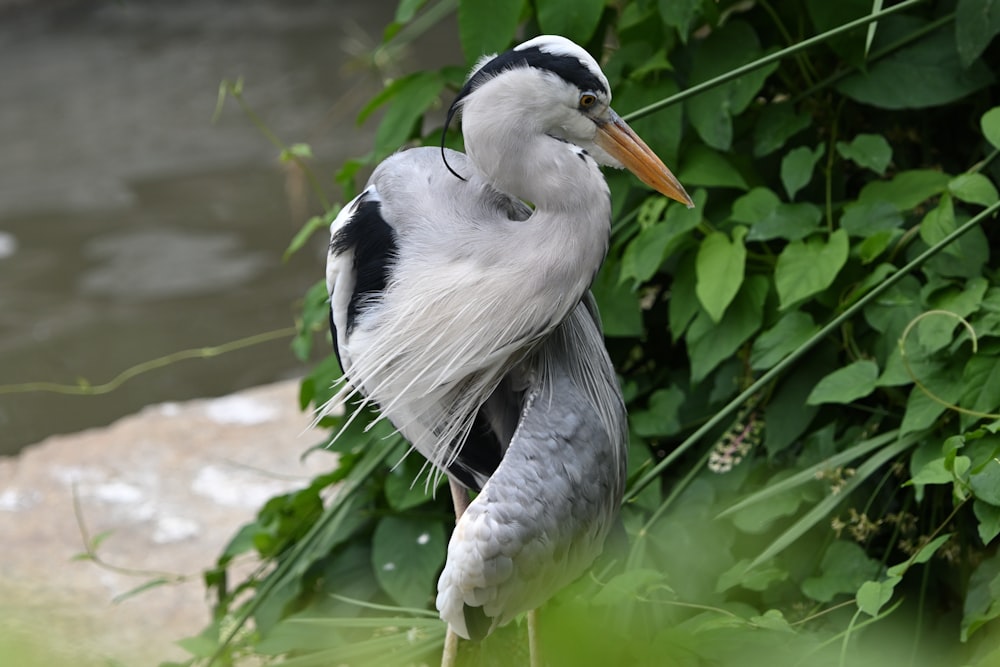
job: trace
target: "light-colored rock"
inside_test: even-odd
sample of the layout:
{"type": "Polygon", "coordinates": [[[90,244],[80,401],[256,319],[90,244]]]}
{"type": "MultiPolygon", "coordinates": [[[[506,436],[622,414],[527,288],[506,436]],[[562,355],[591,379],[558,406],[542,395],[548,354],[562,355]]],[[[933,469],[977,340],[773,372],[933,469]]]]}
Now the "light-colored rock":
{"type": "Polygon", "coordinates": [[[308,430],[310,416],[297,410],[297,382],[284,382],[221,398],[151,406],[108,427],[49,439],[25,450],[19,457],[0,460],[0,644],[26,633],[41,643],[47,657],[37,664],[89,664],[108,655],[126,665],[154,665],[163,660],[187,657],[173,642],[200,631],[208,622],[210,612],[199,572],[212,565],[224,545],[270,496],[305,486],[311,477],[332,467],[336,461],[328,454],[319,451],[302,460],[301,455],[324,436],[308,430]],[[74,509],[74,497],[89,535],[109,534],[98,547],[101,559],[117,567],[148,572],[130,576],[72,557],[84,551],[84,542],[74,509]],[[112,600],[153,578],[156,572],[190,575],[184,583],[153,588],[117,603],[112,600]]]}

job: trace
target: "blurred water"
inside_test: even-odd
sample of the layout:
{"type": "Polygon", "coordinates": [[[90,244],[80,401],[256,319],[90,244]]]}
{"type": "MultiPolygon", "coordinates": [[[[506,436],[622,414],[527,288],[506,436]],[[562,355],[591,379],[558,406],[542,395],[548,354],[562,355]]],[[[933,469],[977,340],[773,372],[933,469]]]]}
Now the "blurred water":
{"type": "MultiPolygon", "coordinates": [[[[275,150],[231,100],[214,126],[211,119],[220,80],[244,76],[246,98],[280,138],[311,143],[330,196],[339,196],[329,174],[342,159],[369,151],[374,124],[358,129],[352,120],[360,107],[380,86],[383,75],[365,62],[394,9],[395,2],[276,0],[165,1],[96,3],[57,13],[27,10],[0,16],[0,385],[34,381],[102,383],[132,365],[186,348],[213,345],[293,324],[293,301],[323,275],[324,242],[320,239],[285,264],[280,257],[297,227],[320,207],[303,193],[302,180],[279,164],[275,150]]],[[[105,424],[148,403],[220,394],[302,373],[284,341],[275,341],[205,361],[185,361],[137,378],[109,395],[76,397],[45,393],[0,395],[0,455],[52,434],[105,424]]],[[[458,49],[453,29],[446,24],[413,44],[400,71],[457,61],[458,49]]]]}

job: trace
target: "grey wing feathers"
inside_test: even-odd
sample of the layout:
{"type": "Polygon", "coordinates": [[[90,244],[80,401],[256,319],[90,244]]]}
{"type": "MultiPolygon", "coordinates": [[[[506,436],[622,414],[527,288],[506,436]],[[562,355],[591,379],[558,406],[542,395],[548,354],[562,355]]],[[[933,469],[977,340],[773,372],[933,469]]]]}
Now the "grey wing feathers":
{"type": "Polygon", "coordinates": [[[466,637],[487,632],[538,605],[582,573],[599,553],[615,518],[624,487],[627,441],[624,405],[600,333],[591,312],[583,302],[517,371],[525,373],[526,389],[519,423],[502,462],[458,523],[450,543],[447,564],[439,582],[438,609],[459,635],[466,637]],[[490,623],[467,623],[486,615],[490,623]]]}

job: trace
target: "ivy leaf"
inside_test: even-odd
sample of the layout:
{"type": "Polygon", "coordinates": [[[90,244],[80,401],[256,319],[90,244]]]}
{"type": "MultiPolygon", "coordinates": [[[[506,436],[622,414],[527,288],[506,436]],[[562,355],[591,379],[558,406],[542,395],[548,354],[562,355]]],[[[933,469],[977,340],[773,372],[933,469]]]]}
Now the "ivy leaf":
{"type": "Polygon", "coordinates": [[[956,22],[955,33],[958,54],[963,67],[968,67],[981,54],[1000,31],[1000,3],[996,0],[958,0],[955,17],[956,22]]]}
{"type": "MultiPolygon", "coordinates": [[[[665,258],[675,253],[689,237],[688,232],[699,224],[707,197],[705,190],[699,189],[692,196],[696,206],[691,209],[681,206],[668,207],[664,219],[644,228],[626,247],[622,257],[621,273],[620,280],[625,281],[631,278],[638,284],[650,279],[659,269],[665,258]]],[[[649,198],[653,201],[666,202],[666,198],[659,196],[649,198]]],[[[640,225],[643,225],[642,210],[653,207],[644,205],[640,211],[640,225]]]]}
{"type": "Polygon", "coordinates": [[[875,617],[884,605],[891,599],[895,586],[901,581],[901,577],[894,576],[882,581],[865,581],[858,589],[856,596],[856,602],[860,610],[870,616],[875,617]]]}
{"type": "Polygon", "coordinates": [[[412,135],[417,124],[431,105],[437,101],[445,84],[443,78],[436,72],[421,72],[402,78],[394,88],[394,93],[390,105],[383,116],[376,131],[375,140],[375,151],[377,160],[387,156],[399,149],[412,135]]]}
{"type": "Polygon", "coordinates": [[[794,200],[796,194],[801,188],[806,186],[812,179],[816,162],[825,154],[825,144],[820,144],[815,150],[807,147],[798,147],[788,152],[782,160],[780,171],[781,180],[790,200],[794,200]]]}
{"type": "Polygon", "coordinates": [[[754,275],[746,278],[736,297],[727,309],[721,321],[716,323],[704,310],[698,313],[687,332],[686,340],[691,366],[691,378],[693,383],[697,383],[722,362],[732,356],[747,339],[760,328],[763,317],[763,306],[768,290],[768,281],[764,276],[754,275]]]}
{"type": "Polygon", "coordinates": [[[940,401],[953,404],[957,401],[962,390],[961,375],[952,365],[943,364],[935,367],[928,373],[919,378],[926,390],[932,392],[936,398],[930,397],[922,387],[915,386],[911,389],[900,428],[901,435],[929,428],[944,411],[946,407],[940,401]]]}
{"type": "Polygon", "coordinates": [[[474,62],[485,54],[497,53],[507,48],[515,36],[524,0],[459,0],[458,13],[459,35],[464,54],[468,62],[474,62]]]}
{"type": "Polygon", "coordinates": [[[679,340],[693,319],[699,311],[700,307],[695,290],[695,253],[686,253],[680,258],[675,274],[668,307],[668,322],[673,341],[679,340]]]}
{"type": "Polygon", "coordinates": [[[909,211],[929,198],[940,194],[945,191],[950,180],[950,176],[939,171],[929,170],[911,170],[897,173],[891,181],[873,181],[864,187],[858,197],[858,202],[871,202],[880,200],[892,203],[899,211],[909,211]]]}
{"type": "Polygon", "coordinates": [[[978,204],[982,206],[990,206],[998,201],[998,193],[996,188],[988,178],[980,173],[962,174],[957,176],[948,183],[948,191],[957,199],[970,203],[978,204]]]}
{"type": "Polygon", "coordinates": [[[562,35],[582,44],[588,42],[594,34],[604,9],[605,0],[537,0],[536,10],[538,23],[544,33],[562,35]]]}
{"type": "Polygon", "coordinates": [[[806,400],[806,404],[815,405],[826,403],[837,403],[846,404],[868,395],[875,389],[879,371],[877,364],[869,360],[861,360],[839,369],[823,378],[815,387],[806,400]]]}
{"type": "Polygon", "coordinates": [[[849,252],[848,234],[844,229],[840,229],[830,234],[828,241],[818,237],[790,242],[780,254],[776,264],[774,278],[780,302],[780,309],[784,309],[829,287],[847,260],[849,252]]]}
{"type": "Polygon", "coordinates": [[[678,171],[678,179],[689,186],[726,187],[745,190],[749,187],[742,175],[728,160],[725,156],[703,145],[698,144],[692,147],[684,156],[682,166],[678,171]]]}
{"type": "Polygon", "coordinates": [[[969,484],[976,498],[995,506],[1000,506],[1000,458],[995,457],[986,461],[980,469],[970,475],[969,484]]]}
{"type": "Polygon", "coordinates": [[[821,576],[806,578],[802,584],[802,592],[810,598],[819,602],[829,602],[838,594],[854,592],[867,581],[878,575],[881,567],[879,562],[869,558],[862,547],[855,543],[836,539],[827,549],[820,564],[821,576]]]}
{"type": "Polygon", "coordinates": [[[808,113],[796,112],[790,103],[773,103],[765,106],[761,111],[759,119],[755,125],[753,138],[754,144],[753,153],[755,157],[763,157],[783,147],[789,139],[811,125],[811,118],[808,113]]]}
{"type": "Polygon", "coordinates": [[[904,219],[897,207],[888,201],[880,200],[871,200],[853,202],[845,206],[840,221],[840,226],[847,231],[850,236],[868,238],[880,233],[896,229],[903,224],[904,219]]]}
{"type": "Polygon", "coordinates": [[[610,260],[604,263],[591,286],[593,294],[598,303],[605,337],[632,337],[641,335],[643,331],[643,324],[638,294],[627,285],[619,280],[619,266],[610,260]]]}
{"type": "Polygon", "coordinates": [[[850,143],[844,142],[836,142],[836,149],[841,156],[877,173],[883,175],[891,160],[892,154],[891,146],[882,135],[868,134],[858,134],[850,143]]]}
{"type": "Polygon", "coordinates": [[[795,310],[785,314],[775,325],[757,337],[754,342],[751,350],[750,361],[752,370],[766,370],[779,363],[782,359],[812,336],[820,328],[815,323],[811,315],[802,311],[795,310]]]}
{"type": "Polygon", "coordinates": [[[700,302],[714,322],[719,322],[743,281],[746,256],[746,248],[743,241],[748,229],[742,226],[734,227],[732,241],[724,232],[713,232],[704,239],[699,248],[696,258],[696,294],[700,302]]]}
{"type": "Polygon", "coordinates": [[[980,354],[971,357],[964,368],[963,379],[964,390],[960,404],[977,412],[994,412],[1000,404],[1000,364],[995,356],[980,354]]]}
{"type": "MultiPolygon", "coordinates": [[[[775,63],[744,75],[734,80],[715,87],[685,102],[690,121],[707,146],[724,151],[729,150],[733,139],[732,119],[746,109],[768,77],[778,67],[775,63]]],[[[720,28],[713,30],[698,46],[692,59],[691,83],[701,83],[760,57],[763,53],[756,33],[748,23],[737,19],[728,22],[720,28]]]]}
{"type": "Polygon", "coordinates": [[[701,0],[660,0],[657,4],[660,16],[664,24],[675,28],[682,42],[686,43],[692,25],[700,13],[701,0]]]}
{"type": "Polygon", "coordinates": [[[978,521],[978,532],[984,546],[988,546],[997,535],[1000,534],[1000,506],[992,505],[978,498],[973,503],[974,513],[978,521]]]}
{"type": "Polygon", "coordinates": [[[437,574],[444,563],[446,547],[444,528],[439,520],[396,516],[386,516],[379,521],[372,538],[372,563],[378,582],[390,597],[401,606],[424,609],[431,598],[437,574]]]}
{"type": "Polygon", "coordinates": [[[674,385],[665,389],[660,389],[654,392],[650,397],[647,409],[634,411],[630,413],[630,424],[637,434],[646,437],[667,436],[675,434],[681,430],[680,409],[686,397],[686,393],[674,385]]]}
{"type": "Polygon", "coordinates": [[[731,216],[732,221],[745,223],[751,225],[746,241],[763,241],[778,238],[789,240],[799,240],[808,236],[816,230],[822,218],[822,213],[818,207],[810,203],[791,204],[783,203],[775,193],[768,188],[757,187],[734,201],[731,216]]]}
{"type": "Polygon", "coordinates": [[[976,568],[969,578],[963,612],[963,618],[961,624],[961,641],[966,642],[972,634],[985,624],[1000,616],[1000,551],[982,561],[976,568]]]}
{"type": "MultiPolygon", "coordinates": [[[[982,61],[973,62],[970,67],[964,67],[959,58],[955,30],[940,28],[932,33],[876,61],[867,68],[845,79],[836,88],[845,95],[859,102],[883,109],[917,109],[944,105],[966,96],[991,84],[995,77],[982,61]]],[[[888,35],[887,41],[923,28],[925,24],[921,21],[896,19],[896,35],[888,35]]],[[[886,22],[884,34],[888,32],[890,23],[886,22]]]]}
{"type": "Polygon", "coordinates": [[[991,145],[996,149],[1000,149],[1000,106],[991,109],[984,114],[981,118],[980,125],[984,136],[991,145]]]}

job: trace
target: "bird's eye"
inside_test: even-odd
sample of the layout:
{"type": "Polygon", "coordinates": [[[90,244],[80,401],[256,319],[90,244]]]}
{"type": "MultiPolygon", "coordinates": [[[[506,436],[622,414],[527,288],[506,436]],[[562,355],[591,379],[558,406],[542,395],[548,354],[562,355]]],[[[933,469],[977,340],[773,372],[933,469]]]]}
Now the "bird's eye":
{"type": "Polygon", "coordinates": [[[585,93],[580,96],[579,104],[580,108],[585,109],[589,108],[596,104],[597,100],[596,96],[590,93],[585,93]]]}

